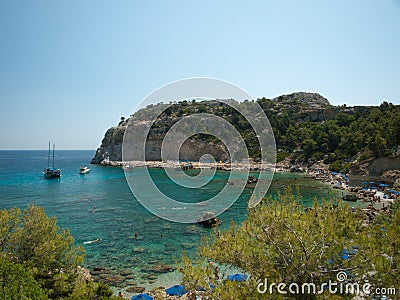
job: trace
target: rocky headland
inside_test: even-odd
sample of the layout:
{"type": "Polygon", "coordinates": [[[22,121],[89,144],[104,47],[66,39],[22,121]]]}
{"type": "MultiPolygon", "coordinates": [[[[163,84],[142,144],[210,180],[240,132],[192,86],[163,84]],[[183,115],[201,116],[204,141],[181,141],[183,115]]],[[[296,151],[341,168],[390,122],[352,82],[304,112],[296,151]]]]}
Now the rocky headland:
{"type": "MultiPolygon", "coordinates": [[[[277,171],[304,171],[316,169],[321,164],[328,169],[356,175],[377,176],[387,175],[394,180],[400,178],[400,165],[399,144],[400,138],[396,133],[400,133],[400,107],[384,102],[380,107],[362,106],[349,107],[345,106],[332,106],[327,99],[316,93],[299,92],[270,99],[262,98],[257,101],[268,117],[275,134],[277,154],[277,171]]],[[[260,165],[259,148],[256,137],[246,120],[230,107],[219,102],[210,100],[201,102],[191,101],[170,102],[170,105],[161,103],[144,108],[132,115],[128,119],[122,118],[117,126],[108,129],[91,163],[109,166],[122,166],[127,163],[122,162],[122,144],[127,126],[140,126],[148,121],[148,115],[155,107],[164,109],[153,124],[146,141],[146,161],[152,161],[153,167],[164,167],[161,163],[161,145],[164,137],[173,124],[187,116],[198,113],[208,113],[222,117],[235,126],[241,134],[247,145],[253,169],[272,167],[260,165]]],[[[221,141],[211,136],[197,135],[186,140],[179,151],[179,160],[196,162],[205,152],[212,155],[221,169],[228,169],[235,166],[225,165],[221,167],[221,162],[229,161],[229,153],[221,141]]]]}

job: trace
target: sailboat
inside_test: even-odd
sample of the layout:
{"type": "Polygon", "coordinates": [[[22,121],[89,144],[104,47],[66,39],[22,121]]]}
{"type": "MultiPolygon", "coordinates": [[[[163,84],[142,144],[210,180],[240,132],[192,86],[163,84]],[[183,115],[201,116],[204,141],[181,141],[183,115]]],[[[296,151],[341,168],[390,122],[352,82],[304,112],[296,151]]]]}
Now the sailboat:
{"type": "Polygon", "coordinates": [[[61,174],[61,170],[54,167],[55,158],[54,154],[55,148],[55,144],[53,144],[53,148],[52,163],[52,167],[50,167],[50,153],[51,155],[50,148],[50,141],[49,141],[48,160],[48,167],[43,170],[43,174],[45,178],[60,178],[61,174]]]}

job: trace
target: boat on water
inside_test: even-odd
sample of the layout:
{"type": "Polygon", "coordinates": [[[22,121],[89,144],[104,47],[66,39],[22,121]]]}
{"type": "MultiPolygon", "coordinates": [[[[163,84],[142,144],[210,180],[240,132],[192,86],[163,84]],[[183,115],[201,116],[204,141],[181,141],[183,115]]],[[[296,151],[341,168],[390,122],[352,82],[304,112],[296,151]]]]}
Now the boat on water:
{"type": "Polygon", "coordinates": [[[79,173],[81,174],[85,174],[89,173],[91,169],[86,166],[82,166],[80,169],[79,173]]]}
{"type": "Polygon", "coordinates": [[[55,163],[55,144],[53,144],[52,164],[52,167],[50,167],[51,154],[50,149],[50,141],[49,141],[48,160],[48,164],[47,168],[44,168],[43,172],[42,172],[45,178],[60,178],[61,174],[61,170],[57,168],[56,169],[54,165],[55,163]]]}

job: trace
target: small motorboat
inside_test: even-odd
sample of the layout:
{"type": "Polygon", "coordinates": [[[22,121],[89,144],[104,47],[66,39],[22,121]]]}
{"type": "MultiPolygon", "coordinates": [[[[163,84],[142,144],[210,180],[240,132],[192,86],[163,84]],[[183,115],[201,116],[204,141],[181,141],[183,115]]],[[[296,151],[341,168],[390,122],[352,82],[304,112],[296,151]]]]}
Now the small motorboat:
{"type": "Polygon", "coordinates": [[[90,169],[88,167],[84,166],[83,165],[80,169],[79,173],[82,174],[86,174],[90,172],[90,169]]]}

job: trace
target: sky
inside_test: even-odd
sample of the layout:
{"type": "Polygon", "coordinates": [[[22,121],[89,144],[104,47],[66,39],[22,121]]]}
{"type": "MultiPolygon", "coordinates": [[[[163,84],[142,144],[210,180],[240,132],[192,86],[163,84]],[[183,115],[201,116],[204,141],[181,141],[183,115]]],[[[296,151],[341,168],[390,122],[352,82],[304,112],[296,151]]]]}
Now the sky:
{"type": "Polygon", "coordinates": [[[96,149],[108,128],[117,124],[121,116],[129,116],[146,96],[163,85],[177,80],[194,77],[210,77],[228,81],[242,88],[255,98],[264,97],[271,98],[284,94],[300,91],[320,93],[334,105],[378,105],[384,100],[400,105],[400,0],[276,1],[173,1],[101,1],[3,0],[0,6],[0,149],[46,149],[49,140],[56,143],[58,149],[96,149]]]}

